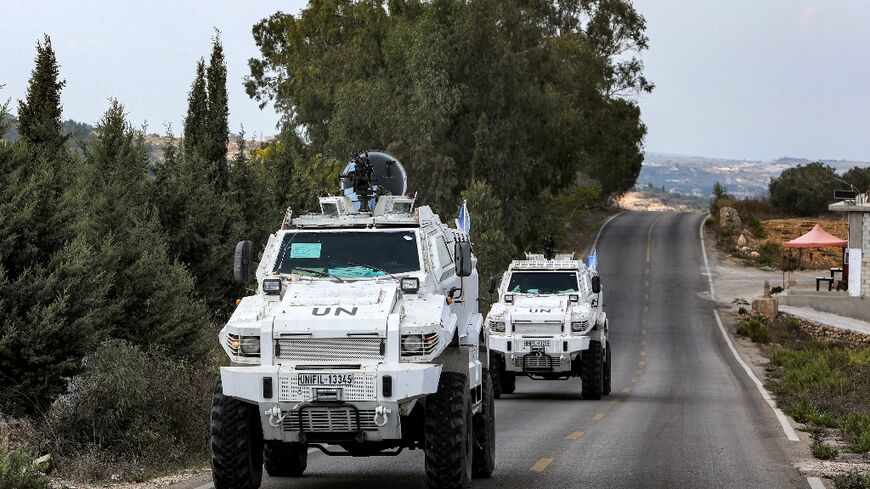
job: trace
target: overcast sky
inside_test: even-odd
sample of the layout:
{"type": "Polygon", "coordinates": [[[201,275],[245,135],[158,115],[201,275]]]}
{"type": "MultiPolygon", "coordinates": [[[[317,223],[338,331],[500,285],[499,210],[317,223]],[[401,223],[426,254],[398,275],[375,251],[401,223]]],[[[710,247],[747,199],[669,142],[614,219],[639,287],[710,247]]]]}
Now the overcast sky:
{"type": "MultiPolygon", "coordinates": [[[[639,99],[649,130],[645,148],[652,151],[747,159],[769,159],[784,156],[870,160],[870,29],[870,1],[859,0],[636,0],[636,7],[647,17],[651,49],[643,53],[649,78],[656,84],[656,91],[639,99]]],[[[249,136],[274,134],[277,115],[270,109],[262,111],[243,93],[242,80],[247,71],[246,59],[259,54],[250,33],[253,23],[278,10],[296,13],[305,1],[239,0],[121,2],[84,0],[72,1],[0,0],[0,84],[6,84],[0,98],[22,99],[33,62],[35,41],[47,32],[52,38],[67,86],[63,93],[64,117],[94,123],[107,107],[107,97],[114,96],[125,104],[133,122],[148,122],[150,132],[162,133],[168,121],[179,132],[197,59],[209,54],[213,25],[221,30],[228,62],[231,128],[234,132],[244,123],[249,136]]]]}

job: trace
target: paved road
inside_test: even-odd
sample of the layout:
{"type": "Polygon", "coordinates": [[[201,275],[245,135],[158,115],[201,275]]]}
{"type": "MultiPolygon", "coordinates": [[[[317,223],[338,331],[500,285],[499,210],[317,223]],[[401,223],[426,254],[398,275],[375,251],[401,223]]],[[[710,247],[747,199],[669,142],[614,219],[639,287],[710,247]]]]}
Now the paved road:
{"type": "MultiPolygon", "coordinates": [[[[624,213],[612,221],[603,231],[598,246],[614,351],[613,395],[601,401],[580,401],[580,380],[549,382],[518,381],[516,392],[497,401],[497,468],[492,480],[475,481],[474,488],[579,487],[647,488],[772,488],[809,487],[788,461],[785,437],[771,411],[730,354],[713,318],[698,236],[701,214],[669,213],[624,213]]],[[[424,487],[422,452],[407,452],[396,458],[333,458],[317,453],[310,455],[308,472],[302,479],[266,479],[264,488],[403,488],[424,487]]]]}

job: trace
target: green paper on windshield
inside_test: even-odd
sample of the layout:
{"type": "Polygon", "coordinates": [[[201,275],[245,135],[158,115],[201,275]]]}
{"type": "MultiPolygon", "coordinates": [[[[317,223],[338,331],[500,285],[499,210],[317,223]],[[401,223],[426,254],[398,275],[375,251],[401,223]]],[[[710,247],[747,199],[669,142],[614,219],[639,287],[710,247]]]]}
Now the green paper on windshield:
{"type": "Polygon", "coordinates": [[[290,259],[316,259],[321,257],[321,243],[291,243],[290,259]]]}

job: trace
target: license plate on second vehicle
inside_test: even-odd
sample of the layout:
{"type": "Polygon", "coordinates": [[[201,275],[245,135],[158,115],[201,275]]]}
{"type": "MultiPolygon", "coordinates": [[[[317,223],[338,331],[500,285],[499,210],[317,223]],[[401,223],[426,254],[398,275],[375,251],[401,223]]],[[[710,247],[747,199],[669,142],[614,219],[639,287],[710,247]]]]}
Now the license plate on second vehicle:
{"type": "Polygon", "coordinates": [[[334,386],[339,385],[348,386],[353,384],[354,380],[354,374],[318,373],[300,373],[298,376],[298,385],[303,386],[334,386]]]}
{"type": "Polygon", "coordinates": [[[524,340],[524,347],[529,348],[546,348],[550,346],[550,340],[524,340]]]}

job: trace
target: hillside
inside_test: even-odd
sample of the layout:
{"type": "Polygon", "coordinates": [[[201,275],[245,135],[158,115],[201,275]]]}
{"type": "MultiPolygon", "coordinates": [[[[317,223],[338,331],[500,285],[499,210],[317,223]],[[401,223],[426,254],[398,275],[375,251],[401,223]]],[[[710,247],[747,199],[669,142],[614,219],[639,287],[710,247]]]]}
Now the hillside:
{"type": "Polygon", "coordinates": [[[785,157],[770,161],[758,161],[734,159],[723,159],[695,156],[647,152],[637,184],[644,186],[650,184],[657,188],[663,188],[669,192],[702,197],[710,197],[714,182],[719,182],[726,186],[728,192],[737,197],[751,197],[766,194],[770,179],[780,175],[783,170],[802,164],[820,161],[833,167],[839,174],[855,166],[868,167],[869,162],[829,159],[815,160],[793,157],[785,157]]]}

